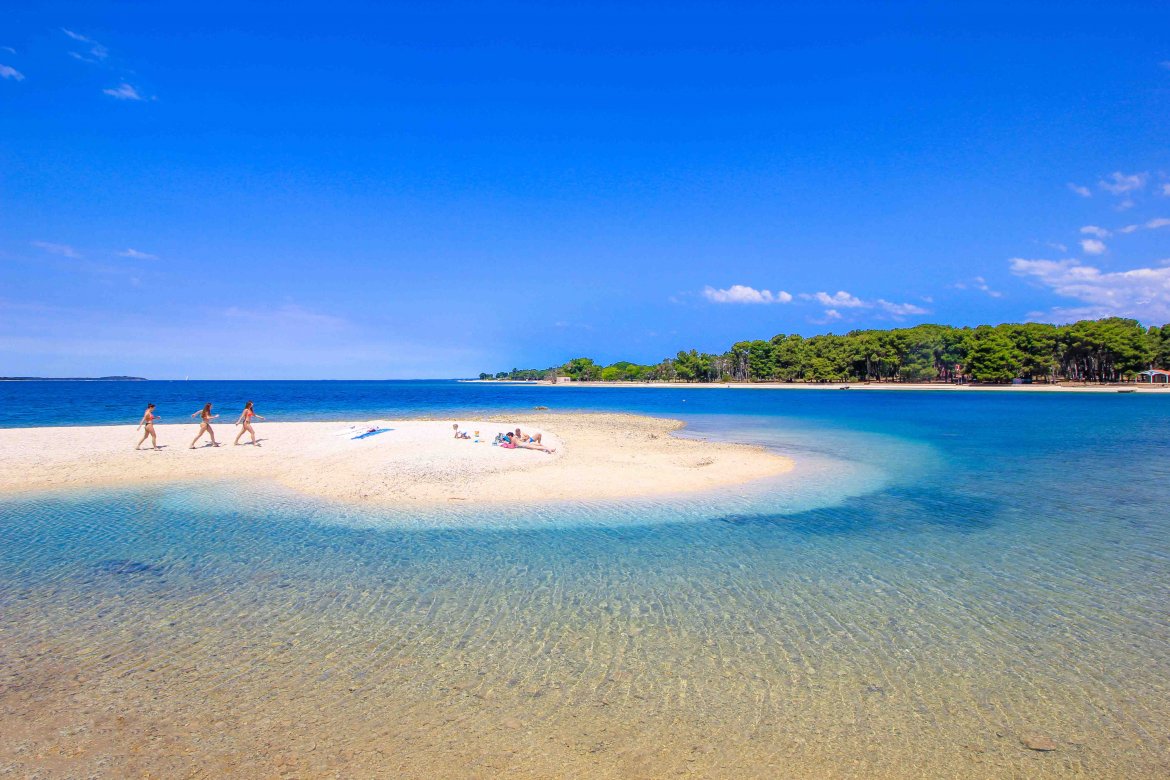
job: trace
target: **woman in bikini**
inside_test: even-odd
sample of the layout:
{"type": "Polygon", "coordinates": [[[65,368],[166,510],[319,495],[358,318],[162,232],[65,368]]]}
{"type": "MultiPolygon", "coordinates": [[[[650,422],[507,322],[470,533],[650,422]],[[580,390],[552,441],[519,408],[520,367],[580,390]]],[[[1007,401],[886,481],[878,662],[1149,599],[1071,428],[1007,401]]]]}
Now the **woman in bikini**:
{"type": "Polygon", "coordinates": [[[251,444],[255,446],[260,446],[256,438],[256,434],[250,422],[254,419],[266,419],[254,412],[252,401],[247,401],[244,409],[237,424],[243,426],[235,439],[234,445],[239,445],[239,441],[246,431],[251,437],[251,444]]]}
{"type": "Polygon", "coordinates": [[[534,443],[530,441],[526,442],[519,435],[509,432],[504,435],[504,440],[500,446],[504,448],[511,449],[518,448],[541,451],[547,454],[553,454],[556,449],[547,447],[541,444],[534,443]]]}
{"type": "Polygon", "coordinates": [[[220,446],[216,440],[211,426],[210,421],[219,417],[211,414],[212,404],[208,402],[202,409],[191,415],[193,417],[200,416],[200,427],[199,432],[189,447],[194,450],[196,444],[205,432],[209,434],[212,446],[216,447],[220,446]]]}
{"type": "Polygon", "coordinates": [[[141,428],[145,431],[142,438],[138,443],[136,450],[141,449],[141,444],[149,437],[152,442],[152,449],[156,450],[160,449],[157,444],[154,422],[159,417],[154,414],[155,404],[149,403],[141,420],[135,431],[141,428]]]}

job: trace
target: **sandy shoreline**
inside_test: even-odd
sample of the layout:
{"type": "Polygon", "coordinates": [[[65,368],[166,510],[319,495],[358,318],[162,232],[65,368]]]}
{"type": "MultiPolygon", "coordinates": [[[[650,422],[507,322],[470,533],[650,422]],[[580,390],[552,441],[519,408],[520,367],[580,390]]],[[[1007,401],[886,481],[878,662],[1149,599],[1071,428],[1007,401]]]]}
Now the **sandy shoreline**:
{"type": "Polygon", "coordinates": [[[477,420],[388,420],[381,423],[392,430],[357,441],[351,437],[369,427],[370,423],[318,422],[260,423],[256,427],[262,446],[231,445],[238,429],[228,423],[215,426],[221,447],[188,448],[198,428],[190,424],[157,425],[160,451],[134,450],[138,435],[131,426],[0,429],[0,493],[6,493],[198,479],[232,480],[269,479],[308,495],[344,502],[426,506],[460,504],[624,499],[704,490],[744,483],[791,470],[792,461],[755,446],[699,441],[670,435],[684,425],[678,421],[623,414],[529,415],[477,420]],[[544,444],[556,449],[555,454],[491,446],[495,433],[517,428],[544,434],[544,444]],[[452,438],[451,423],[482,434],[480,443],[452,438]]]}
{"type": "Polygon", "coordinates": [[[1073,384],[965,385],[934,383],[873,383],[853,382],[827,383],[779,383],[775,382],[743,383],[629,382],[576,382],[557,384],[541,381],[483,380],[464,380],[468,382],[524,386],[538,386],[564,388],[569,387],[688,389],[695,390],[718,389],[749,390],[831,390],[892,391],[1067,393],[1113,393],[1134,391],[1145,394],[1153,393],[1170,397],[1170,385],[1135,384],[1077,385],[1073,384]]]}

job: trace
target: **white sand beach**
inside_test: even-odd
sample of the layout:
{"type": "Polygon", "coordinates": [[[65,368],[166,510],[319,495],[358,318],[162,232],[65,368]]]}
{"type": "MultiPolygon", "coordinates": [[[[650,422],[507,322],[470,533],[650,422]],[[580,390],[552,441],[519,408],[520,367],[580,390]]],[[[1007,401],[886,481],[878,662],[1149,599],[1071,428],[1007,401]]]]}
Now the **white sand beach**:
{"type": "Polygon", "coordinates": [[[231,444],[239,429],[228,423],[214,426],[221,447],[188,448],[198,429],[194,424],[157,424],[159,450],[134,450],[140,434],[131,426],[56,427],[0,430],[0,493],[195,479],[270,479],[309,495],[346,502],[430,505],[454,503],[525,502],[617,499],[697,491],[737,484],[789,471],[793,462],[759,447],[679,438],[670,434],[683,426],[682,422],[622,414],[557,414],[471,420],[402,420],[347,422],[261,422],[256,425],[261,447],[231,444]],[[496,433],[518,428],[543,434],[543,442],[556,453],[491,446],[496,433]],[[453,438],[452,423],[480,434],[480,442],[453,438]],[[352,437],[375,425],[392,429],[358,441],[352,437]]]}

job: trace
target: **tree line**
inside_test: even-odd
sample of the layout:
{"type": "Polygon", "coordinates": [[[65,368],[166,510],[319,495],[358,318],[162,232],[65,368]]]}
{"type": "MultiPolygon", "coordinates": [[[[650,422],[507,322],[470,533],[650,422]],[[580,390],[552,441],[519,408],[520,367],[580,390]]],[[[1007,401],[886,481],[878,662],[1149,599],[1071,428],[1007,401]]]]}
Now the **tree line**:
{"type": "Polygon", "coordinates": [[[786,382],[837,382],[850,381],[1007,383],[1017,379],[1034,382],[1072,381],[1113,382],[1130,379],[1144,369],[1170,367],[1170,324],[1145,328],[1137,320],[1113,317],[1058,326],[1038,323],[983,325],[974,328],[927,324],[888,330],[855,330],[843,335],[825,334],[806,338],[796,334],[779,334],[768,340],[739,341],[721,355],[689,350],[650,366],[623,361],[603,366],[586,357],[575,358],[562,365],[543,369],[514,369],[493,374],[481,373],[479,379],[551,380],[561,376],[581,381],[786,382]]]}

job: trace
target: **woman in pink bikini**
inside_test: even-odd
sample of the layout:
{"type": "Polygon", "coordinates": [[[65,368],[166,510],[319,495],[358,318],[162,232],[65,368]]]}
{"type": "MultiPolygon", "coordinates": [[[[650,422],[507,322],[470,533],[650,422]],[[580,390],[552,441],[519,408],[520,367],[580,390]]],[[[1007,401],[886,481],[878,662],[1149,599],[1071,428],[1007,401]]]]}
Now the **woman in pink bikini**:
{"type": "Polygon", "coordinates": [[[252,401],[247,401],[244,409],[237,423],[242,427],[235,440],[234,444],[239,445],[240,439],[246,431],[251,437],[251,444],[255,446],[260,446],[256,438],[256,434],[251,424],[252,419],[266,419],[254,412],[252,401]]]}
{"type": "Polygon", "coordinates": [[[136,429],[141,428],[145,431],[142,438],[138,443],[136,450],[141,449],[141,444],[149,437],[152,442],[152,449],[156,450],[160,449],[157,444],[154,422],[159,417],[154,414],[155,404],[149,403],[146,409],[142,419],[136,429]]]}
{"type": "Polygon", "coordinates": [[[209,434],[212,446],[219,447],[219,443],[215,440],[214,433],[211,426],[211,420],[216,419],[218,415],[211,415],[212,403],[206,403],[202,410],[196,412],[191,415],[193,417],[200,416],[200,427],[199,432],[189,447],[194,450],[196,444],[205,432],[209,434]]]}

